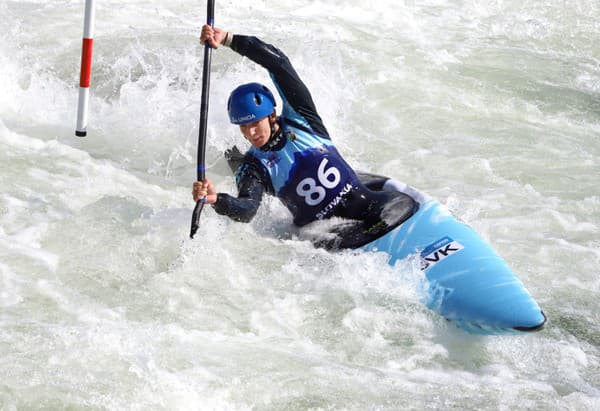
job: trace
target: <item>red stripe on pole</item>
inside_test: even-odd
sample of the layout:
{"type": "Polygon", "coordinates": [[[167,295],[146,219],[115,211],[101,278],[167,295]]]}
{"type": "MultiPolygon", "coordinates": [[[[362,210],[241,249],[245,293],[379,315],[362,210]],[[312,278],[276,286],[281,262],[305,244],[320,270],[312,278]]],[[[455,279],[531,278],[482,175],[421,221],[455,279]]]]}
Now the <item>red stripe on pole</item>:
{"type": "Polygon", "coordinates": [[[82,45],[81,70],[80,75],[80,87],[89,88],[90,86],[92,55],[93,43],[93,39],[89,38],[84,38],[82,45]]]}

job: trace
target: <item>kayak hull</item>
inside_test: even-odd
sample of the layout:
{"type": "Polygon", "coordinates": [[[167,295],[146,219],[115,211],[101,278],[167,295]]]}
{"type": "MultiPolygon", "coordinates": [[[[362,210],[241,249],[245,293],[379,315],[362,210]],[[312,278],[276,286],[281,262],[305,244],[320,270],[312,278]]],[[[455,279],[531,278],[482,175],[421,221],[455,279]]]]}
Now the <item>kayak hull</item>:
{"type": "Polygon", "coordinates": [[[419,209],[405,222],[380,238],[364,246],[365,250],[372,252],[383,252],[389,255],[389,262],[392,266],[399,260],[411,258],[425,274],[426,284],[423,297],[427,306],[466,331],[478,334],[516,333],[540,330],[546,321],[544,313],[520,280],[491,246],[466,224],[457,220],[442,204],[409,186],[389,179],[383,189],[400,191],[410,195],[419,202],[419,209]]]}

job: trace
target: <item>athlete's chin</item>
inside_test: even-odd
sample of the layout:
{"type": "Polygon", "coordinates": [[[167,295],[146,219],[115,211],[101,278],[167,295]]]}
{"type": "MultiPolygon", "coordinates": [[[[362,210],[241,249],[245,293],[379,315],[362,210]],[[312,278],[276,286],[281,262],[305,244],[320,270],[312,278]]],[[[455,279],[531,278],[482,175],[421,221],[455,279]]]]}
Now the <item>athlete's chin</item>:
{"type": "Polygon", "coordinates": [[[265,145],[267,141],[267,139],[261,138],[257,139],[255,139],[250,141],[252,145],[256,148],[259,148],[265,145]]]}

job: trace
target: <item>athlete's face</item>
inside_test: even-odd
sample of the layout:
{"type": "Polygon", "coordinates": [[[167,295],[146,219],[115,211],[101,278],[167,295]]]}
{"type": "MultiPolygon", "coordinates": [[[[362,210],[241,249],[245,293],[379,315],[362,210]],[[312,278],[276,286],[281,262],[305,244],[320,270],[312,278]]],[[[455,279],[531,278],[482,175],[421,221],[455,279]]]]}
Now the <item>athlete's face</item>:
{"type": "Polygon", "coordinates": [[[253,147],[259,148],[266,144],[269,140],[271,135],[271,128],[272,118],[274,119],[275,115],[271,115],[262,119],[246,124],[240,125],[240,129],[245,138],[251,143],[253,147]]]}

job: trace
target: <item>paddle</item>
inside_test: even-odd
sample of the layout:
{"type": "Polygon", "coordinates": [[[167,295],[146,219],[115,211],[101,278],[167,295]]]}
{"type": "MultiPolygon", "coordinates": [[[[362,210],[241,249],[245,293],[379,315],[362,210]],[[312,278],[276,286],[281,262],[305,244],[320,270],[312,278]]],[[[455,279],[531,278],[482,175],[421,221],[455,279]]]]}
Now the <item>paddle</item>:
{"type": "MultiPolygon", "coordinates": [[[[209,96],[210,76],[210,70],[212,49],[206,42],[204,52],[204,59],[202,79],[202,85],[201,106],[198,143],[197,160],[197,181],[204,181],[205,177],[205,157],[206,135],[209,96]]],[[[190,238],[193,238],[199,227],[200,217],[206,198],[204,197],[197,201],[193,212],[191,224],[190,238]]],[[[214,26],[214,0],[208,0],[207,5],[207,24],[214,26]]]]}

